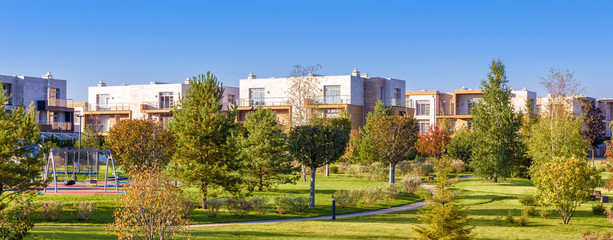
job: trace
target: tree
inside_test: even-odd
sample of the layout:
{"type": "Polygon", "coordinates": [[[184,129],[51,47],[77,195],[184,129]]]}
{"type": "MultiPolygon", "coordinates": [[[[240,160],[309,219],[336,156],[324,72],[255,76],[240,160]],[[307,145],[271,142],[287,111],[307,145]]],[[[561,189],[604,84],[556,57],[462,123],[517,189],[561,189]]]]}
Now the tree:
{"type": "MultiPolygon", "coordinates": [[[[338,117],[333,118],[317,117],[312,118],[311,123],[313,125],[317,125],[328,126],[338,128],[344,131],[346,135],[350,136],[352,130],[351,129],[352,124],[349,116],[345,110],[341,110],[338,117]]],[[[328,177],[329,175],[329,164],[325,164],[325,176],[328,177]]],[[[348,141],[348,148],[350,144],[348,141]]],[[[344,153],[347,154],[347,151],[344,153]]]]}
{"type": "Polygon", "coordinates": [[[221,111],[222,107],[221,100],[223,96],[223,89],[213,74],[209,72],[194,78],[186,91],[185,96],[173,109],[173,119],[170,123],[170,129],[175,135],[176,150],[173,160],[176,166],[173,166],[174,173],[183,180],[183,183],[198,185],[202,199],[202,207],[205,209],[209,186],[216,186],[232,192],[237,192],[241,177],[237,172],[239,165],[235,160],[233,144],[230,137],[236,126],[235,121],[236,114],[234,110],[226,111],[221,111]]]}
{"type": "Polygon", "coordinates": [[[424,133],[419,133],[419,138],[416,147],[417,151],[420,155],[425,156],[432,157],[437,159],[441,157],[446,152],[446,148],[451,140],[448,130],[435,125],[431,125],[429,131],[424,133]]]}
{"type": "Polygon", "coordinates": [[[255,112],[247,114],[242,125],[245,133],[237,135],[237,147],[240,151],[238,157],[241,161],[244,167],[242,168],[243,174],[250,191],[256,186],[260,192],[266,187],[276,184],[294,183],[298,179],[292,173],[298,170],[291,165],[292,158],[287,154],[286,147],[286,135],[280,127],[276,119],[275,113],[270,109],[258,108],[255,112]]]}
{"type": "Polygon", "coordinates": [[[473,143],[472,163],[476,171],[481,177],[497,182],[499,177],[505,178],[510,177],[517,164],[519,157],[524,153],[520,152],[522,144],[518,134],[521,126],[521,118],[514,112],[514,108],[510,98],[511,91],[508,86],[508,81],[503,63],[499,60],[492,60],[487,79],[482,80],[481,85],[483,92],[483,97],[472,110],[473,120],[474,137],[479,140],[473,143]]]}
{"type": "Polygon", "coordinates": [[[309,106],[313,101],[317,101],[321,95],[318,88],[318,84],[322,81],[317,74],[318,70],[321,69],[321,65],[305,66],[295,65],[288,79],[289,85],[287,92],[289,104],[292,108],[292,126],[301,126],[310,123],[313,113],[309,106]]]}
{"type": "Polygon", "coordinates": [[[554,157],[551,161],[545,162],[540,164],[542,171],[536,171],[532,172],[532,181],[536,190],[536,195],[543,204],[559,210],[564,224],[568,224],[576,208],[581,204],[586,202],[592,190],[600,185],[600,179],[599,171],[592,167],[583,159],[572,157],[554,157]]]}
{"type": "Polygon", "coordinates": [[[613,140],[608,142],[610,142],[610,145],[604,155],[608,158],[609,162],[605,164],[605,168],[609,171],[611,172],[607,181],[605,181],[604,189],[611,190],[613,189],[613,140]]]}
{"type": "Polygon", "coordinates": [[[369,164],[375,162],[379,160],[374,153],[370,138],[371,133],[375,123],[374,123],[376,119],[386,116],[393,116],[393,111],[391,106],[386,107],[382,101],[378,100],[376,104],[373,112],[369,112],[366,117],[366,124],[360,128],[359,132],[362,136],[353,138],[352,145],[355,145],[355,149],[351,154],[354,160],[359,163],[365,164],[369,164]]]}
{"type": "Polygon", "coordinates": [[[533,162],[531,167],[531,171],[538,171],[538,165],[550,161],[555,157],[571,157],[584,158],[589,147],[581,134],[582,124],[581,119],[575,117],[572,111],[572,105],[573,97],[579,94],[581,88],[579,82],[575,80],[572,73],[566,69],[565,71],[551,68],[547,78],[542,78],[541,84],[547,89],[549,97],[545,103],[538,120],[530,128],[530,136],[527,142],[527,151],[533,162]]]}
{"type": "Polygon", "coordinates": [[[107,139],[107,143],[113,154],[114,159],[121,165],[124,170],[129,171],[146,167],[158,171],[163,170],[169,163],[174,153],[174,137],[172,133],[164,128],[163,124],[152,120],[138,119],[127,119],[121,121],[113,126],[110,130],[107,139]]]}
{"type": "Polygon", "coordinates": [[[332,127],[316,125],[306,125],[302,126],[293,127],[289,134],[288,143],[289,152],[293,155],[296,160],[305,166],[310,168],[311,172],[309,207],[314,207],[315,197],[315,174],[317,168],[334,162],[340,158],[344,154],[347,144],[349,136],[343,130],[332,127]]]}
{"type": "Polygon", "coordinates": [[[594,101],[580,100],[582,112],[582,117],[583,123],[582,134],[585,138],[586,142],[592,147],[592,163],[594,160],[594,149],[604,142],[604,135],[606,127],[605,117],[600,109],[596,107],[594,101]]]}
{"type": "Polygon", "coordinates": [[[389,183],[393,184],[395,181],[395,168],[397,163],[401,161],[411,159],[415,157],[417,153],[415,147],[418,137],[419,128],[414,118],[403,116],[387,116],[374,119],[371,132],[370,132],[369,136],[372,146],[373,153],[382,161],[389,164],[389,183]]]}
{"type": "Polygon", "coordinates": [[[419,220],[426,226],[417,226],[412,230],[418,235],[418,239],[426,239],[430,240],[441,239],[470,239],[473,237],[471,233],[472,227],[468,227],[468,218],[466,212],[466,208],[457,203],[458,195],[451,190],[457,179],[449,179],[448,174],[452,171],[451,166],[451,159],[443,158],[434,160],[434,167],[436,178],[432,194],[421,194],[420,196],[426,200],[426,206],[420,210],[419,220]]]}
{"type": "Polygon", "coordinates": [[[181,190],[173,184],[163,172],[146,167],[136,170],[132,170],[129,175],[132,183],[127,186],[125,190],[125,194],[120,195],[117,202],[118,206],[114,212],[115,222],[109,226],[114,230],[119,239],[173,239],[178,238],[183,235],[187,235],[189,226],[188,221],[189,216],[185,217],[189,207],[182,194],[181,190]]]}
{"type": "MultiPolygon", "coordinates": [[[[87,125],[83,131],[82,133],[83,135],[81,138],[81,148],[84,149],[101,149],[103,144],[102,140],[97,136],[96,135],[91,125],[87,125]]],[[[78,142],[77,145],[78,147],[78,142]]]]}
{"type": "Polygon", "coordinates": [[[470,164],[471,160],[473,145],[472,141],[474,140],[473,132],[466,128],[462,128],[464,129],[456,130],[447,147],[447,151],[446,156],[452,159],[456,159],[461,160],[466,164],[470,164]]]}

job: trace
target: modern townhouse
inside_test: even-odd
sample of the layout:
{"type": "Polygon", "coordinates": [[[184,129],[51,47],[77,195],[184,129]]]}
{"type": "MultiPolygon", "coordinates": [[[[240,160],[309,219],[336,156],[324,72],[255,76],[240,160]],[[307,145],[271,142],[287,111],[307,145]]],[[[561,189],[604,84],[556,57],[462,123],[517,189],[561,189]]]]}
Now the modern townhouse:
{"type": "Polygon", "coordinates": [[[54,135],[65,137],[66,133],[72,133],[74,125],[73,113],[73,109],[67,106],[72,101],[66,98],[67,88],[67,80],[55,79],[49,72],[41,77],[0,75],[0,80],[2,83],[2,87],[7,95],[12,97],[6,103],[7,110],[13,109],[23,103],[27,108],[31,103],[36,110],[37,119],[41,128],[42,137],[48,137],[53,134],[54,135]]]}
{"type": "MultiPolygon", "coordinates": [[[[463,86],[460,90],[455,90],[451,93],[442,93],[436,90],[432,91],[409,91],[405,93],[408,101],[413,102],[415,106],[415,117],[418,123],[421,132],[427,132],[430,126],[438,124],[445,119],[449,122],[450,127],[452,131],[465,127],[472,128],[472,121],[473,117],[471,111],[474,106],[483,96],[483,91],[468,89],[463,86]]],[[[531,115],[536,113],[536,93],[525,89],[519,90],[511,89],[511,100],[516,112],[518,113],[526,111],[526,106],[529,101],[532,105],[531,115]]]]}
{"type": "MultiPolygon", "coordinates": [[[[352,130],[364,125],[367,113],[373,111],[378,100],[382,101],[386,106],[392,106],[396,115],[413,115],[414,110],[410,102],[406,101],[404,94],[406,84],[404,80],[389,78],[371,77],[354,69],[350,75],[321,76],[312,76],[318,79],[317,91],[321,94],[313,99],[307,100],[308,108],[326,118],[336,118],[342,110],[349,114],[352,124],[352,130]]],[[[289,89],[291,79],[287,77],[277,78],[257,78],[252,72],[247,79],[240,79],[240,96],[244,96],[237,103],[238,114],[237,119],[243,121],[247,113],[254,111],[259,107],[271,108],[276,114],[281,125],[285,128],[290,128],[296,109],[290,105],[289,99],[292,94],[289,89]]]]}
{"type": "Polygon", "coordinates": [[[613,99],[611,98],[606,98],[602,99],[597,99],[598,105],[598,106],[602,112],[605,117],[606,127],[605,136],[607,139],[611,139],[612,135],[612,130],[610,125],[609,125],[613,120],[613,99]]]}
{"type": "MultiPolygon", "coordinates": [[[[150,82],[150,84],[138,85],[131,85],[109,86],[101,80],[96,87],[88,87],[88,103],[83,105],[84,126],[91,126],[95,133],[102,135],[106,135],[111,127],[123,119],[150,119],[160,121],[166,124],[172,117],[172,111],[175,103],[183,97],[190,84],[189,77],[184,83],[170,83],[150,82]]],[[[239,98],[239,89],[235,87],[224,87],[223,104],[223,109],[227,109],[229,105],[235,104],[235,100],[239,98]]]]}

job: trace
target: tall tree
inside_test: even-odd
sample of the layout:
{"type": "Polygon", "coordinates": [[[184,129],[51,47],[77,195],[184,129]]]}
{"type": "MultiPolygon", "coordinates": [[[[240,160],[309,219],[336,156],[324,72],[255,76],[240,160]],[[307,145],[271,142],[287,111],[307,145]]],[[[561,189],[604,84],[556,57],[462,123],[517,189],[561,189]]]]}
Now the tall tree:
{"type": "Polygon", "coordinates": [[[395,183],[395,167],[398,162],[411,159],[415,157],[417,152],[415,147],[418,137],[419,128],[414,118],[403,116],[387,116],[383,117],[377,118],[373,121],[372,129],[369,135],[373,152],[377,158],[384,162],[389,164],[389,183],[395,183]]]}
{"type": "MultiPolygon", "coordinates": [[[[328,126],[338,128],[342,130],[350,137],[351,131],[351,121],[349,116],[345,110],[341,110],[338,117],[332,118],[327,118],[320,116],[314,117],[311,121],[312,125],[317,125],[328,126]]],[[[325,176],[328,177],[329,175],[329,164],[325,164],[325,176]]],[[[350,144],[348,141],[348,148],[350,144]]],[[[344,153],[347,154],[347,151],[344,153]]]]}
{"type": "Polygon", "coordinates": [[[275,113],[270,109],[258,108],[255,112],[247,114],[242,125],[244,133],[237,136],[237,147],[239,151],[238,159],[240,159],[243,165],[242,169],[244,178],[251,192],[256,185],[260,192],[265,188],[275,184],[294,183],[297,179],[293,172],[298,170],[291,165],[292,159],[287,153],[286,144],[286,135],[280,127],[276,119],[275,113]]]}
{"type": "Polygon", "coordinates": [[[110,149],[114,154],[114,159],[121,165],[124,170],[129,171],[136,169],[150,168],[155,171],[161,171],[167,166],[173,156],[175,147],[174,144],[169,144],[174,142],[174,137],[172,133],[165,128],[161,122],[157,121],[141,119],[127,119],[121,121],[113,126],[110,130],[107,139],[107,143],[110,149]]]}
{"type": "Polygon", "coordinates": [[[595,106],[595,101],[580,100],[581,107],[582,111],[582,116],[583,124],[582,133],[587,143],[591,146],[592,150],[592,163],[594,160],[594,149],[604,142],[604,135],[606,128],[605,116],[603,115],[601,110],[595,106]]]}
{"type": "MultiPolygon", "coordinates": [[[[97,136],[96,135],[91,125],[86,125],[85,128],[82,133],[81,140],[81,148],[84,149],[101,149],[103,144],[103,141],[97,136]]],[[[79,143],[77,141],[77,147],[79,143]]]]}
{"type": "Polygon", "coordinates": [[[417,151],[420,155],[425,156],[432,157],[437,159],[441,158],[442,155],[446,153],[447,146],[451,140],[450,135],[446,128],[443,128],[436,125],[431,125],[429,131],[424,133],[420,133],[418,141],[416,147],[417,151]]]}
{"type": "Polygon", "coordinates": [[[173,168],[178,176],[182,179],[184,183],[197,185],[200,191],[202,199],[202,207],[205,209],[209,186],[217,186],[230,191],[237,191],[240,176],[236,171],[239,167],[233,152],[233,144],[230,140],[231,135],[235,128],[235,118],[236,114],[234,110],[226,111],[221,111],[222,107],[223,88],[213,74],[208,71],[206,75],[202,74],[194,78],[186,91],[185,96],[173,109],[173,119],[170,123],[170,129],[175,135],[176,151],[173,159],[176,164],[173,168]]]}
{"type": "Polygon", "coordinates": [[[309,207],[314,207],[315,197],[315,174],[317,168],[336,161],[344,154],[349,137],[342,129],[332,127],[317,125],[306,125],[302,126],[293,127],[290,132],[288,141],[289,151],[298,162],[310,168],[311,172],[309,207]]]}
{"type": "Polygon", "coordinates": [[[364,164],[368,164],[379,160],[373,151],[373,149],[370,138],[371,133],[373,128],[375,124],[376,119],[386,116],[393,116],[393,111],[391,106],[385,107],[384,103],[379,99],[376,104],[373,112],[369,112],[366,117],[366,124],[358,130],[362,137],[355,137],[352,141],[352,145],[355,145],[355,150],[351,153],[353,161],[364,164]]]}
{"type": "Polygon", "coordinates": [[[310,123],[310,121],[314,114],[309,106],[313,101],[317,101],[321,96],[318,86],[322,79],[317,74],[318,70],[321,69],[321,65],[317,65],[309,66],[295,65],[288,78],[289,86],[287,92],[289,104],[292,108],[292,126],[302,126],[310,123]]]}
{"type": "Polygon", "coordinates": [[[519,130],[521,126],[521,118],[516,115],[511,99],[511,91],[508,86],[508,81],[503,63],[499,60],[492,60],[490,67],[490,72],[486,79],[482,80],[481,85],[483,92],[483,97],[472,110],[472,114],[474,118],[473,126],[474,130],[475,144],[472,155],[472,163],[477,173],[482,177],[497,182],[499,177],[505,178],[511,176],[513,170],[516,166],[520,155],[521,144],[519,136],[519,130]]]}
{"type": "Polygon", "coordinates": [[[465,164],[470,164],[471,160],[473,145],[472,141],[474,140],[473,132],[465,128],[459,129],[461,130],[456,130],[447,147],[447,151],[446,155],[452,159],[462,160],[465,164]]]}

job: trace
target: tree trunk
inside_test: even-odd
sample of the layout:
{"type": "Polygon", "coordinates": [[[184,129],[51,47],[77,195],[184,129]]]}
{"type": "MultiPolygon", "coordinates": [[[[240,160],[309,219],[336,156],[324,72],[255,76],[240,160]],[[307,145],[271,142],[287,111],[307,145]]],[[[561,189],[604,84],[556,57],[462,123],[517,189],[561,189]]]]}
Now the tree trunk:
{"type": "Polygon", "coordinates": [[[306,182],[306,169],[305,165],[301,165],[302,171],[302,181],[305,182],[306,182]]]}
{"type": "Polygon", "coordinates": [[[394,163],[390,162],[389,180],[390,185],[395,183],[395,171],[396,163],[394,163]]]}
{"type": "Polygon", "coordinates": [[[594,155],[595,147],[593,147],[592,150],[592,162],[593,168],[595,164],[594,161],[594,155]]]}
{"type": "Polygon", "coordinates": [[[258,189],[260,192],[263,191],[263,177],[261,173],[259,177],[258,189]]]}
{"type": "Polygon", "coordinates": [[[204,181],[203,181],[201,186],[201,190],[202,198],[201,206],[203,209],[207,209],[207,190],[208,182],[204,181]]]}
{"type": "Polygon", "coordinates": [[[328,164],[326,164],[325,172],[325,176],[328,177],[329,177],[329,169],[330,165],[328,164]]]}
{"type": "Polygon", "coordinates": [[[315,196],[315,182],[316,172],[316,168],[311,167],[311,176],[310,189],[309,206],[310,208],[314,208],[315,196]]]}
{"type": "Polygon", "coordinates": [[[496,183],[498,179],[497,173],[494,173],[494,182],[496,183]]]}

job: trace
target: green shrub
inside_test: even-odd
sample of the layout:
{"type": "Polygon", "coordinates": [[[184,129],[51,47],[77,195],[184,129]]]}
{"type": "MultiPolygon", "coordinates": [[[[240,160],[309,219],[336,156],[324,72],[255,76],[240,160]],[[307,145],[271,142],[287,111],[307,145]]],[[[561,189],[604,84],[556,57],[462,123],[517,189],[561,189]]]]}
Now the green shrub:
{"type": "Polygon", "coordinates": [[[406,175],[401,182],[403,187],[403,190],[407,193],[412,194],[418,189],[422,182],[422,181],[421,177],[413,175],[406,175]]]}
{"type": "Polygon", "coordinates": [[[607,216],[607,218],[612,225],[613,225],[613,211],[605,211],[605,213],[607,216]]]}
{"type": "Polygon", "coordinates": [[[243,198],[230,198],[225,201],[225,204],[228,210],[232,215],[233,216],[237,217],[241,217],[247,215],[251,209],[251,205],[250,202],[243,198]]]}
{"type": "Polygon", "coordinates": [[[289,196],[285,195],[286,196],[275,197],[273,200],[273,202],[276,208],[278,214],[283,214],[287,212],[292,206],[291,203],[291,199],[289,196]]]}
{"type": "Polygon", "coordinates": [[[332,196],[332,197],[335,201],[337,206],[340,208],[350,207],[355,207],[357,204],[357,200],[360,198],[354,198],[350,192],[351,191],[345,190],[337,190],[332,196]]]}
{"type": "Polygon", "coordinates": [[[252,211],[253,209],[254,214],[259,215],[259,216],[264,215],[267,211],[268,210],[267,199],[263,197],[254,197],[250,200],[250,204],[252,211]]]}
{"type": "Polygon", "coordinates": [[[359,200],[362,199],[362,194],[363,196],[364,189],[351,189],[353,190],[349,190],[349,194],[353,199],[353,204],[354,206],[358,204],[359,200]]]}
{"type": "Polygon", "coordinates": [[[96,208],[98,204],[96,202],[90,201],[82,201],[80,202],[72,204],[76,211],[75,212],[76,218],[80,221],[87,221],[94,213],[95,215],[96,208]]]}
{"type": "Polygon", "coordinates": [[[605,211],[605,208],[601,202],[600,204],[594,205],[592,207],[592,211],[593,215],[603,215],[605,211]]]}
{"type": "Polygon", "coordinates": [[[461,160],[452,160],[451,162],[451,166],[454,170],[456,173],[460,173],[464,171],[466,167],[466,164],[461,160]]]}
{"type": "Polygon", "coordinates": [[[395,199],[400,195],[401,191],[400,186],[399,186],[395,184],[388,184],[384,186],[382,186],[380,191],[382,192],[383,196],[386,200],[391,200],[395,199]]]}
{"type": "Polygon", "coordinates": [[[46,201],[41,204],[41,208],[42,212],[41,211],[41,216],[49,221],[57,221],[58,218],[62,215],[63,211],[64,204],[62,202],[58,202],[50,200],[46,201]]]}
{"type": "Polygon", "coordinates": [[[532,195],[526,194],[522,194],[524,195],[520,195],[518,200],[522,205],[529,206],[538,206],[538,203],[535,197],[532,195]]]}
{"type": "Polygon", "coordinates": [[[433,168],[432,164],[428,163],[425,161],[424,161],[419,160],[412,163],[411,166],[413,170],[413,172],[419,176],[427,176],[433,173],[433,168]]]}
{"type": "Polygon", "coordinates": [[[413,169],[411,167],[411,162],[409,161],[402,161],[396,164],[396,175],[401,176],[403,176],[411,174],[413,171],[413,169]]]}
{"type": "Polygon", "coordinates": [[[335,174],[339,173],[339,167],[335,165],[331,165],[329,169],[331,171],[329,172],[335,174]]]}
{"type": "Polygon", "coordinates": [[[524,215],[524,216],[519,217],[518,220],[518,225],[521,226],[525,226],[527,224],[528,218],[528,217],[524,215]]]}
{"type": "Polygon", "coordinates": [[[304,212],[308,206],[309,201],[308,197],[303,196],[299,196],[290,199],[290,203],[294,210],[295,210],[298,212],[304,212]]]}
{"type": "Polygon", "coordinates": [[[220,208],[225,204],[223,200],[212,198],[213,199],[208,199],[206,202],[206,206],[207,216],[210,218],[215,218],[219,212],[220,208]]]}
{"type": "Polygon", "coordinates": [[[362,192],[362,199],[366,205],[369,205],[378,202],[383,196],[383,194],[380,188],[376,187],[372,187],[370,188],[364,189],[362,192]]]}
{"type": "Polygon", "coordinates": [[[608,240],[613,239],[613,230],[608,230],[610,231],[601,232],[597,231],[591,232],[593,231],[586,231],[582,233],[582,238],[581,236],[580,240],[608,240]]]}
{"type": "Polygon", "coordinates": [[[541,209],[540,212],[541,219],[542,218],[548,218],[550,216],[551,212],[549,209],[543,208],[545,209],[541,209]]]}
{"type": "Polygon", "coordinates": [[[31,198],[25,197],[19,197],[12,201],[11,204],[5,210],[5,211],[8,215],[18,219],[28,219],[32,212],[35,210],[36,206],[32,201],[31,198]]]}
{"type": "Polygon", "coordinates": [[[512,223],[516,222],[515,221],[513,215],[511,211],[510,210],[506,216],[506,218],[507,222],[512,223]]]}
{"type": "Polygon", "coordinates": [[[535,210],[535,208],[533,207],[527,207],[522,210],[522,216],[526,216],[526,217],[530,216],[534,216],[535,210]]]}

